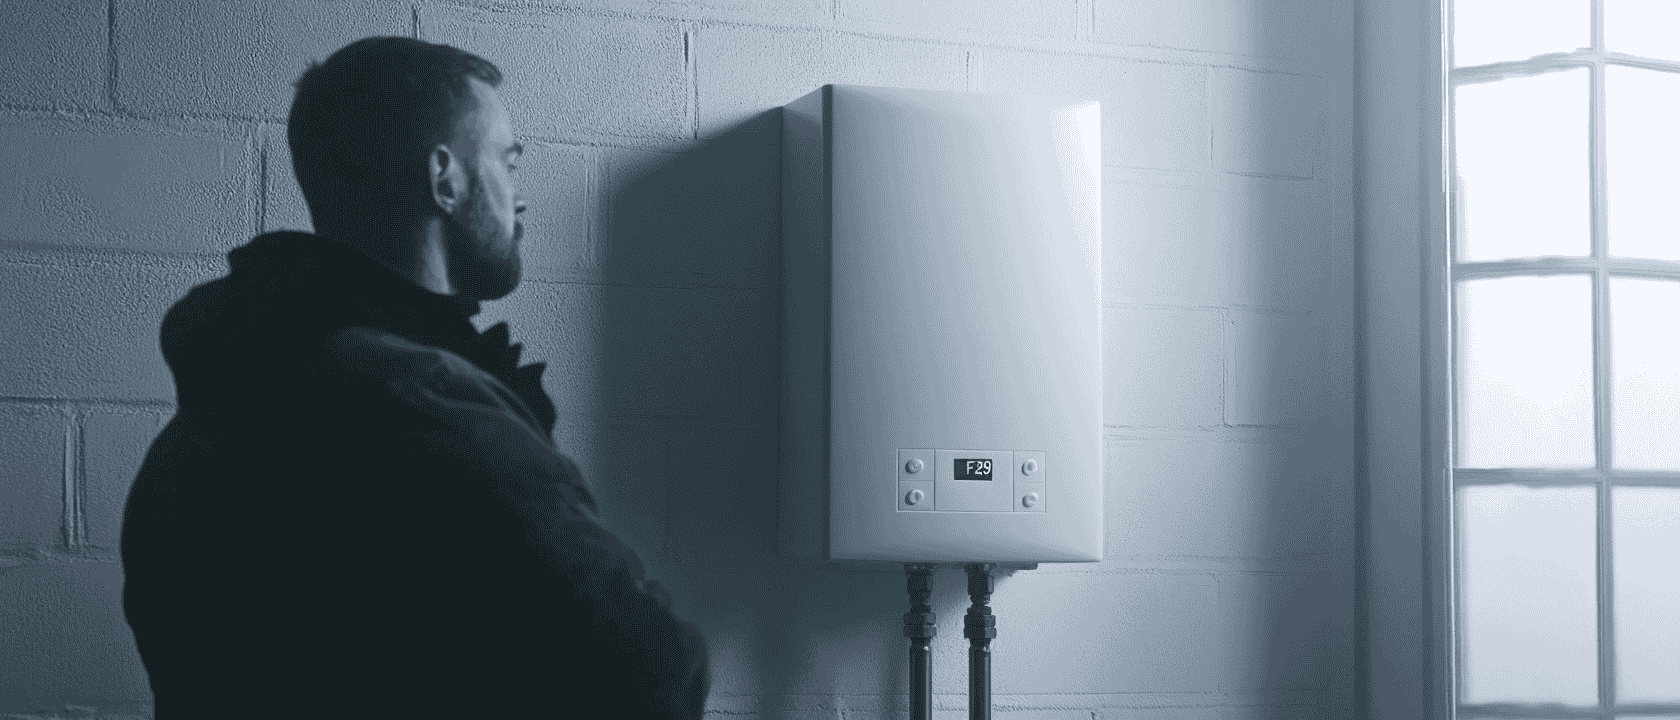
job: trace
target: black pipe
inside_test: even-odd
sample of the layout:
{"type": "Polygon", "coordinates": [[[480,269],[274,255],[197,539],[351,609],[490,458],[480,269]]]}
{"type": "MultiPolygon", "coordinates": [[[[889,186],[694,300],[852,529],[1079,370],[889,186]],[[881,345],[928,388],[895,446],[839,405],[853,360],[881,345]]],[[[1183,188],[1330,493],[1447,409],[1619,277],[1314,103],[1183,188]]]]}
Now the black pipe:
{"type": "Polygon", "coordinates": [[[930,598],[929,578],[933,568],[932,564],[906,563],[905,568],[911,609],[904,614],[904,635],[910,639],[909,656],[910,676],[909,680],[910,720],[932,720],[931,654],[931,639],[937,634],[936,619],[929,602],[930,598]]]}
{"type": "Polygon", "coordinates": [[[993,589],[992,572],[995,565],[990,563],[972,563],[967,565],[968,589],[972,603],[964,618],[964,636],[970,640],[969,659],[969,720],[991,720],[991,640],[996,637],[995,619],[988,604],[993,589]]]}

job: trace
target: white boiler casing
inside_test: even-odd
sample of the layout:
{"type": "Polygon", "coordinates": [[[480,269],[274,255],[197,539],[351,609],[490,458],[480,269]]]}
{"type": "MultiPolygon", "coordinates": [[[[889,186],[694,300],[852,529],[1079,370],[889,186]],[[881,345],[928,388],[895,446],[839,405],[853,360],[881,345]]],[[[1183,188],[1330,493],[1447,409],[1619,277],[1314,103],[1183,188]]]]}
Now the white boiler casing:
{"type": "Polygon", "coordinates": [[[778,517],[780,553],[792,557],[893,562],[1076,562],[1102,559],[1103,527],[1100,150],[1098,102],[841,85],[829,85],[783,107],[783,322],[778,517]]]}

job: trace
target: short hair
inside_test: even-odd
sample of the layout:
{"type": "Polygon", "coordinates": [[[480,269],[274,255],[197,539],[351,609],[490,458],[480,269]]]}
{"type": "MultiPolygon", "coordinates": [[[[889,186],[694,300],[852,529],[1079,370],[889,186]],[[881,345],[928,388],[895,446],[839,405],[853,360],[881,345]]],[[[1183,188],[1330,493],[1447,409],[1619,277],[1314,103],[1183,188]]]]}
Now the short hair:
{"type": "Polygon", "coordinates": [[[312,62],[295,84],[296,94],[288,117],[287,137],[298,184],[316,220],[347,207],[347,201],[412,202],[426,197],[425,172],[428,152],[449,140],[455,123],[474,108],[469,77],[497,87],[504,76],[491,61],[454,47],[403,37],[369,37],[344,46],[321,63],[312,62]]]}

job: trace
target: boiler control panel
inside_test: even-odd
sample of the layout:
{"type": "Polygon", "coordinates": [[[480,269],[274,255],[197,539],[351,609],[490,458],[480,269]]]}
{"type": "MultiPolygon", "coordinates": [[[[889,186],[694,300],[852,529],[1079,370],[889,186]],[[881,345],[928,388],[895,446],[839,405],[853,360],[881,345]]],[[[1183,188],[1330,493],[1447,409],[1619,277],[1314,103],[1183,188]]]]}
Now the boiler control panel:
{"type": "Polygon", "coordinates": [[[908,512],[1046,512],[1048,471],[1045,451],[1007,450],[900,449],[898,453],[897,510],[908,512]]]}

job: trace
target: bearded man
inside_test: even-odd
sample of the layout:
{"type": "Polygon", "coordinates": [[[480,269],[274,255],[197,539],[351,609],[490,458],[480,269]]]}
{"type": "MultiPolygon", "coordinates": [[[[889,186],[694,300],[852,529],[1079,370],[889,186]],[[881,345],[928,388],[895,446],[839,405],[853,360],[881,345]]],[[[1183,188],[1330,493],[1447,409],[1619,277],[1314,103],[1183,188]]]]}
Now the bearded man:
{"type": "Polygon", "coordinates": [[[543,364],[521,365],[504,323],[480,333],[470,321],[482,301],[508,296],[519,284],[522,198],[512,177],[523,148],[513,137],[494,64],[453,47],[383,36],[354,42],[303,73],[287,123],[293,165],[317,232],[269,232],[228,253],[230,274],[195,288],[169,311],[161,327],[162,347],[178,389],[178,411],[151,447],[129,496],[123,527],[124,609],[150,680],[159,720],[218,717],[536,717],[701,718],[709,685],[706,644],[694,627],[672,615],[667,593],[644,575],[637,557],[598,523],[594,498],[575,467],[551,442],[556,409],[539,382],[543,364]]]}

